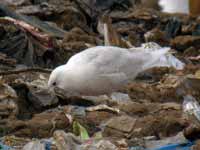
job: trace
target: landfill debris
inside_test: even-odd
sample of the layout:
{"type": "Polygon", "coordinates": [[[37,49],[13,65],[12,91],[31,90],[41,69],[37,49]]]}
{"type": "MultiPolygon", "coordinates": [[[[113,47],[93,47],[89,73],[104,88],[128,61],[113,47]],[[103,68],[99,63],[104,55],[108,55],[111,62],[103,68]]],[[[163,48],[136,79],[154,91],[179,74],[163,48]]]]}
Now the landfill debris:
{"type": "Polygon", "coordinates": [[[169,42],[169,39],[168,41],[166,33],[162,31],[157,28],[155,28],[149,31],[144,34],[145,42],[155,42],[159,44],[164,46],[165,44],[169,42]]]}
{"type": "Polygon", "coordinates": [[[199,141],[198,139],[192,147],[192,150],[199,150],[199,141]]]}
{"type": "Polygon", "coordinates": [[[184,145],[186,145],[190,142],[183,136],[185,135],[181,132],[176,135],[172,137],[166,138],[162,140],[146,140],[145,145],[146,148],[153,149],[158,149],[162,147],[167,147],[168,144],[170,147],[170,145],[175,147],[175,145],[178,146],[180,144],[187,143],[184,145]]]}
{"type": "Polygon", "coordinates": [[[184,95],[183,108],[184,113],[186,113],[192,118],[189,118],[194,124],[199,125],[200,121],[200,106],[196,99],[192,96],[190,95],[186,95],[185,97],[184,95]]]}
{"type": "Polygon", "coordinates": [[[178,50],[181,50],[182,51],[188,47],[192,46],[196,48],[200,48],[199,47],[198,43],[200,39],[198,36],[184,35],[186,36],[176,36],[171,42],[172,47],[178,50]]]}
{"type": "Polygon", "coordinates": [[[190,126],[188,126],[188,127],[184,129],[184,135],[187,139],[191,141],[195,141],[199,139],[199,137],[200,129],[198,125],[194,124],[190,124],[190,126]]]}
{"type": "Polygon", "coordinates": [[[3,144],[0,142],[0,149],[5,150],[11,150],[12,148],[3,144]]]}
{"type": "Polygon", "coordinates": [[[174,144],[163,146],[159,148],[153,150],[162,150],[175,149],[181,149],[190,150],[193,144],[193,143],[188,142],[188,143],[174,144]]]}
{"type": "Polygon", "coordinates": [[[131,44],[127,42],[119,36],[115,29],[112,26],[112,21],[110,17],[109,19],[109,17],[105,15],[104,17],[103,15],[99,23],[98,24],[99,33],[103,34],[104,36],[104,45],[107,46],[115,46],[129,48],[132,46],[131,44]]]}
{"type": "Polygon", "coordinates": [[[174,37],[180,32],[182,24],[181,20],[177,17],[171,17],[173,18],[169,18],[168,22],[165,28],[165,31],[167,35],[165,36],[170,37],[174,37]]]}
{"type": "Polygon", "coordinates": [[[161,5],[164,12],[173,13],[187,13],[188,15],[189,11],[189,1],[187,0],[181,0],[183,1],[178,0],[172,1],[174,0],[160,0],[159,3],[161,5]]]}
{"type": "Polygon", "coordinates": [[[128,94],[126,94],[118,92],[114,92],[114,94],[113,92],[111,96],[112,100],[117,101],[130,101],[131,100],[128,94]]]}
{"type": "Polygon", "coordinates": [[[86,140],[89,139],[89,136],[87,131],[81,124],[76,121],[74,121],[73,124],[73,131],[75,135],[80,136],[80,137],[82,140],[86,140]]]}
{"type": "MultiPolygon", "coordinates": [[[[200,50],[199,41],[200,30],[199,7],[199,0],[190,0],[189,13],[181,13],[185,7],[186,1],[180,0],[162,0],[166,2],[164,9],[157,0],[73,0],[0,0],[0,149],[14,149],[18,150],[27,149],[63,150],[67,149],[84,150],[143,150],[148,149],[169,150],[178,149],[199,150],[200,129],[198,117],[200,95],[199,54],[200,50]],[[169,52],[157,63],[159,66],[152,64],[153,68],[140,72],[135,79],[129,81],[127,85],[113,93],[98,96],[72,95],[59,89],[49,90],[47,86],[50,75],[53,69],[67,62],[72,56],[86,49],[104,45],[113,46],[131,51],[143,51],[161,52],[156,50],[162,48],[168,48],[169,52]],[[179,6],[170,13],[163,12],[168,8],[174,8],[179,6]]],[[[112,59],[119,63],[119,57],[117,56],[112,59]]],[[[78,72],[80,67],[75,67],[74,72],[78,72]]],[[[93,88],[86,93],[92,93],[93,88]]],[[[96,70],[102,70],[99,66],[96,70]]],[[[93,80],[89,77],[88,82],[93,80]]],[[[104,60],[102,63],[108,64],[104,60]]],[[[100,85],[100,89],[105,88],[100,85]]],[[[110,86],[107,91],[111,90],[110,86]]]]}
{"type": "Polygon", "coordinates": [[[96,150],[94,149],[103,150],[117,150],[118,149],[114,144],[107,140],[99,140],[101,141],[94,142],[91,144],[84,144],[81,146],[83,149],[84,150],[94,150],[92,149],[96,150]]]}
{"type": "Polygon", "coordinates": [[[71,133],[66,133],[63,131],[58,130],[54,132],[54,135],[55,143],[58,149],[59,150],[69,149],[78,150],[80,149],[80,145],[82,142],[80,139],[73,134],[71,133]]]}
{"type": "Polygon", "coordinates": [[[139,146],[135,146],[128,149],[132,150],[144,150],[144,148],[139,146]]]}
{"type": "Polygon", "coordinates": [[[200,60],[200,56],[196,56],[198,57],[189,57],[189,59],[194,60],[200,60]]]}
{"type": "Polygon", "coordinates": [[[131,135],[132,130],[134,129],[134,124],[135,126],[136,119],[133,118],[128,116],[121,116],[119,117],[111,118],[105,125],[104,131],[103,134],[105,135],[109,135],[109,134],[113,136],[121,136],[130,137],[131,135]]]}
{"type": "Polygon", "coordinates": [[[32,17],[30,17],[23,15],[20,14],[15,12],[15,11],[10,10],[6,5],[1,5],[0,8],[1,12],[1,16],[10,17],[14,19],[13,21],[16,20],[18,20],[23,23],[24,22],[28,23],[29,25],[39,29],[43,31],[48,33],[50,35],[59,37],[63,37],[66,32],[63,30],[59,28],[53,27],[50,25],[44,22],[37,19],[35,19],[32,17]]]}
{"type": "Polygon", "coordinates": [[[93,106],[95,107],[90,107],[86,108],[86,111],[94,111],[107,110],[117,113],[118,113],[121,111],[115,108],[110,107],[104,104],[103,105],[93,106]]]}
{"type": "Polygon", "coordinates": [[[198,139],[199,138],[198,134],[200,130],[200,122],[199,117],[200,107],[198,102],[194,97],[190,95],[185,95],[187,96],[184,96],[183,106],[183,110],[184,114],[187,119],[188,120],[190,121],[190,125],[184,130],[184,134],[186,138],[192,141],[194,141],[198,139]]]}
{"type": "Polygon", "coordinates": [[[27,144],[23,147],[23,150],[45,150],[45,145],[41,143],[39,142],[41,141],[34,141],[36,142],[31,142],[27,144]]]}

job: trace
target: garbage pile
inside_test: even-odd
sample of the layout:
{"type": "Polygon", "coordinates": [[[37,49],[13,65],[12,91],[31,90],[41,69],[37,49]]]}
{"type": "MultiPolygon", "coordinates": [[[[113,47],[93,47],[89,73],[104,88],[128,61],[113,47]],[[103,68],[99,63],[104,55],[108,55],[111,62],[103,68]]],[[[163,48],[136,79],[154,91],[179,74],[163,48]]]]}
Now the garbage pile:
{"type": "MultiPolygon", "coordinates": [[[[154,150],[172,150],[176,149],[191,150],[200,150],[200,104],[200,22],[199,17],[182,14],[169,14],[160,12],[158,7],[150,8],[146,5],[141,5],[139,0],[72,0],[0,0],[0,6],[0,129],[0,149],[33,150],[64,150],[68,149],[75,150],[143,150],[147,149],[154,150]],[[84,96],[75,96],[69,97],[62,93],[56,94],[48,90],[47,83],[52,69],[66,62],[71,56],[88,48],[100,45],[110,45],[125,48],[141,47],[143,43],[153,42],[163,47],[171,47],[173,55],[183,62],[184,68],[177,70],[170,67],[155,67],[139,74],[135,80],[119,93],[114,93],[110,96],[96,96],[92,97],[84,96]]],[[[167,59],[173,60],[173,56],[167,59]]]]}

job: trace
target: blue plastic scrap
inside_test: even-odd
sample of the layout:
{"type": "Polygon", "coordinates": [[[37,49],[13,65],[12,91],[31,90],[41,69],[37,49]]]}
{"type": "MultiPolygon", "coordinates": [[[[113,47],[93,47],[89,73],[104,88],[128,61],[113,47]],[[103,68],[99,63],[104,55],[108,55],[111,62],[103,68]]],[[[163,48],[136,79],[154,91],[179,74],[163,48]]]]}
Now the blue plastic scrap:
{"type": "Polygon", "coordinates": [[[150,149],[146,148],[148,149],[138,146],[129,148],[129,150],[193,150],[191,148],[194,144],[196,142],[186,142],[188,143],[176,144],[171,144],[163,146],[159,148],[152,148],[150,149]]]}
{"type": "Polygon", "coordinates": [[[4,145],[1,141],[0,144],[0,150],[11,150],[12,148],[6,145],[4,145]]]}
{"type": "Polygon", "coordinates": [[[177,144],[170,144],[165,146],[159,147],[161,148],[149,149],[145,149],[148,150],[191,150],[191,146],[194,145],[194,142],[187,142],[189,143],[177,144]]]}
{"type": "Polygon", "coordinates": [[[144,148],[139,146],[137,146],[129,148],[129,150],[146,150],[144,148]]]}
{"type": "Polygon", "coordinates": [[[45,142],[45,150],[51,150],[51,144],[53,143],[49,142],[45,142]]]}

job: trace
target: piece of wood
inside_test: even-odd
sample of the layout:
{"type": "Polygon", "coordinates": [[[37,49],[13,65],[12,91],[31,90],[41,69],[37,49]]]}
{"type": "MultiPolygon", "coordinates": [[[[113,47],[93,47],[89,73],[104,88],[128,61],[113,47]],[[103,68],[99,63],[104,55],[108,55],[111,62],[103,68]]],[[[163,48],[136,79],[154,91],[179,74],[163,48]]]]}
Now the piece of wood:
{"type": "Polygon", "coordinates": [[[200,0],[189,0],[189,10],[191,15],[194,16],[200,15],[200,0]]]}

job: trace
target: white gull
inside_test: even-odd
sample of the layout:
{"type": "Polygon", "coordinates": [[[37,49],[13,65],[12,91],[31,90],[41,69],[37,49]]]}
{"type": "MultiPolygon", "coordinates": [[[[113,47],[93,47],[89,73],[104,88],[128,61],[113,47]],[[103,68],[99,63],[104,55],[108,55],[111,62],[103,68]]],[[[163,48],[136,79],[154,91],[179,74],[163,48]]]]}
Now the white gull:
{"type": "Polygon", "coordinates": [[[75,95],[94,96],[107,94],[108,95],[123,88],[128,82],[132,80],[141,72],[147,69],[157,66],[172,66],[178,69],[183,69],[184,64],[176,58],[167,52],[171,49],[169,48],[162,48],[155,44],[149,43],[154,46],[148,47],[148,44],[146,44],[141,47],[128,49],[111,46],[98,46],[87,49],[71,57],[65,65],[62,65],[54,69],[50,76],[48,83],[49,88],[54,88],[56,87],[65,91],[69,94],[75,95]]]}

